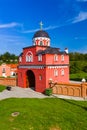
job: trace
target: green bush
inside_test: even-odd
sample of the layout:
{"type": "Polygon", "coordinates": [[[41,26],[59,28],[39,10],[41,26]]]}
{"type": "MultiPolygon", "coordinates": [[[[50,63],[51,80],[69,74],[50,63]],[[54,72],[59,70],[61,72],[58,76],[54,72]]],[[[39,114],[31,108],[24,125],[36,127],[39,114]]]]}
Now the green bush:
{"type": "Polygon", "coordinates": [[[52,95],[52,89],[50,88],[48,88],[45,90],[45,94],[49,96],[52,95]]]}

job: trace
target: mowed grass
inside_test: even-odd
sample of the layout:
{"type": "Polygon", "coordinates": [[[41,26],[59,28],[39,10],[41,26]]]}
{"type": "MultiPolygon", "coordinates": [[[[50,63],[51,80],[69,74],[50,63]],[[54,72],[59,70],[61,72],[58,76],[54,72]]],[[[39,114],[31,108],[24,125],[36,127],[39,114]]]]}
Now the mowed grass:
{"type": "Polygon", "coordinates": [[[55,98],[36,99],[26,98],[11,98],[9,99],[1,100],[0,103],[0,130],[87,130],[87,101],[77,101],[67,100],[55,98]],[[13,115],[11,114],[15,112],[19,112],[19,115],[15,116],[11,116],[13,115]]]}
{"type": "Polygon", "coordinates": [[[0,85],[0,92],[1,92],[6,89],[6,86],[2,85],[0,85]]]}

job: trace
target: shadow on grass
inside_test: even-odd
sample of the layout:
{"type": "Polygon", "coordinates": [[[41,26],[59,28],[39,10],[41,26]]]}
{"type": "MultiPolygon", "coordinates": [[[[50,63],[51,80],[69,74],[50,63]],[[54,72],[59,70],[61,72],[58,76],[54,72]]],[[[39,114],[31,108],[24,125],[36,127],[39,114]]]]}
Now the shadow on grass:
{"type": "Polygon", "coordinates": [[[74,103],[72,99],[72,101],[69,99],[57,98],[59,97],[55,96],[54,97],[59,99],[65,102],[73,105],[81,108],[85,110],[86,111],[87,111],[87,107],[82,106],[79,104],[74,103]]]}

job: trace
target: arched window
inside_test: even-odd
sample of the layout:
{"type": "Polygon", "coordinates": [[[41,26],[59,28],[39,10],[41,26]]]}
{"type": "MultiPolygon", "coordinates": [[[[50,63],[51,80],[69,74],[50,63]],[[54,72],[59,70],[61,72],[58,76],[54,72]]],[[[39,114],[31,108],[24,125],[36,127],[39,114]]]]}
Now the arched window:
{"type": "Polygon", "coordinates": [[[61,55],[61,61],[64,61],[64,55],[61,55]]]}
{"type": "Polygon", "coordinates": [[[40,43],[41,47],[43,44],[43,42],[41,40],[40,43]]]}
{"type": "Polygon", "coordinates": [[[58,61],[58,55],[56,53],[54,56],[54,61],[58,61]]]}
{"type": "Polygon", "coordinates": [[[22,62],[22,57],[20,55],[19,60],[19,62],[22,62]]]}
{"type": "Polygon", "coordinates": [[[58,76],[58,70],[56,68],[54,71],[54,76],[58,76]]]}
{"type": "Polygon", "coordinates": [[[38,61],[42,61],[42,55],[40,53],[38,56],[38,61]]]}
{"type": "Polygon", "coordinates": [[[26,58],[26,62],[33,62],[33,55],[31,51],[29,51],[28,53],[27,51],[26,58]]]}
{"type": "Polygon", "coordinates": [[[39,80],[42,80],[42,75],[40,73],[39,78],[39,80]]]}
{"type": "Polygon", "coordinates": [[[61,74],[63,77],[64,73],[64,69],[61,70],[61,74]]]}

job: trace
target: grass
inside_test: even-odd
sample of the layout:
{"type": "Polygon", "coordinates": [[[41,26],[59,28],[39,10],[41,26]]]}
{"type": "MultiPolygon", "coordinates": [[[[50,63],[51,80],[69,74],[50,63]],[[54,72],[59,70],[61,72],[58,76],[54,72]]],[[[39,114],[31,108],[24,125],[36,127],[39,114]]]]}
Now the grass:
{"type": "Polygon", "coordinates": [[[55,98],[35,99],[30,99],[25,98],[21,99],[14,98],[10,98],[10,99],[1,100],[0,103],[0,130],[87,130],[87,101],[77,101],[67,100],[55,98]],[[15,112],[19,112],[19,115],[15,116],[11,116],[13,115],[11,114],[15,112]]]}
{"type": "Polygon", "coordinates": [[[85,78],[87,82],[87,73],[81,72],[82,73],[70,74],[70,80],[81,81],[83,77],[84,78],[85,78]]]}
{"type": "Polygon", "coordinates": [[[6,86],[2,85],[0,85],[0,92],[1,92],[6,89],[6,86]]]}

